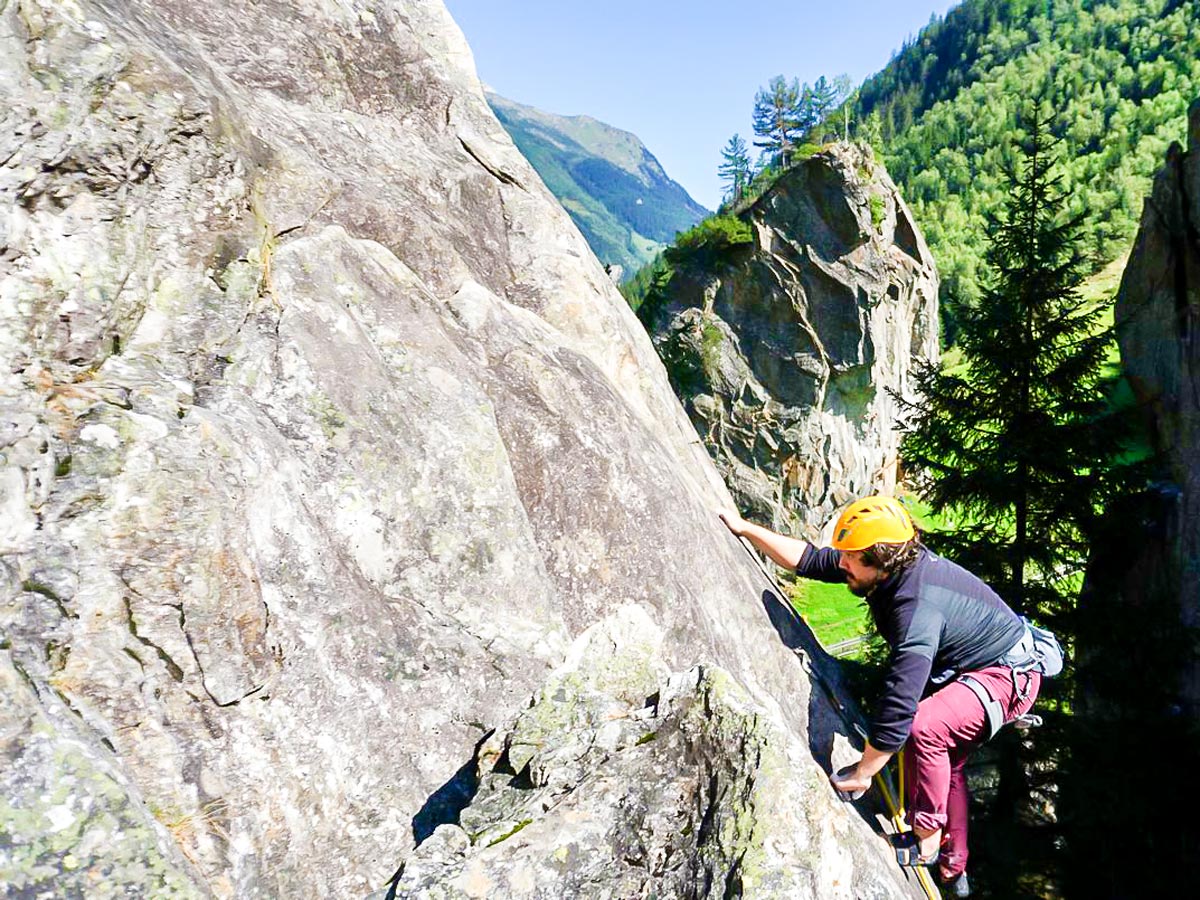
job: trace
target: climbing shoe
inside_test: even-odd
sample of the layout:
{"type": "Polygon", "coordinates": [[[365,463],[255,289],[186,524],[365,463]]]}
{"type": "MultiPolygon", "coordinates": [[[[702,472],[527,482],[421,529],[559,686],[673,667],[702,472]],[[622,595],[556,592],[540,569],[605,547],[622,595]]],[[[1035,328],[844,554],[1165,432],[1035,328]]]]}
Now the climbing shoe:
{"type": "Polygon", "coordinates": [[[966,898],[971,894],[967,875],[965,871],[954,878],[943,882],[943,886],[944,890],[948,896],[956,898],[966,898]]]}
{"type": "Polygon", "coordinates": [[[936,851],[923,857],[920,852],[919,840],[913,832],[909,831],[890,836],[890,841],[895,851],[898,864],[903,867],[928,866],[937,864],[940,852],[936,851]]]}

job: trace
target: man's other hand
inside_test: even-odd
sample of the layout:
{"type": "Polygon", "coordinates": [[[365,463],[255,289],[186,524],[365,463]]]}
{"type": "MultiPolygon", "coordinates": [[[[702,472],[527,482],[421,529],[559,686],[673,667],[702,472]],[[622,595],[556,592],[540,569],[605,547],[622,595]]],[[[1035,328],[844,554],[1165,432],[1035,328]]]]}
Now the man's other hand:
{"type": "Polygon", "coordinates": [[[872,776],[859,774],[859,767],[855,765],[846,767],[836,772],[830,776],[830,781],[841,797],[846,800],[858,799],[871,786],[872,776]]]}

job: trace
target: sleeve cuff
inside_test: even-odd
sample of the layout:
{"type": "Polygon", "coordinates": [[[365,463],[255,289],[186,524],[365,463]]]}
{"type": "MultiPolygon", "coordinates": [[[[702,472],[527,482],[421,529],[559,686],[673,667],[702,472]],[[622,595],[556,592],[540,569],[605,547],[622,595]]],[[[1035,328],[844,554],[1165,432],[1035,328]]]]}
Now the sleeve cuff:
{"type": "Polygon", "coordinates": [[[907,741],[907,735],[897,743],[880,738],[876,735],[872,734],[869,739],[871,746],[878,750],[885,752],[894,754],[900,752],[907,741]]]}
{"type": "Polygon", "coordinates": [[[814,548],[811,542],[805,541],[803,549],[795,567],[795,572],[799,574],[804,565],[806,559],[810,553],[814,548]]]}

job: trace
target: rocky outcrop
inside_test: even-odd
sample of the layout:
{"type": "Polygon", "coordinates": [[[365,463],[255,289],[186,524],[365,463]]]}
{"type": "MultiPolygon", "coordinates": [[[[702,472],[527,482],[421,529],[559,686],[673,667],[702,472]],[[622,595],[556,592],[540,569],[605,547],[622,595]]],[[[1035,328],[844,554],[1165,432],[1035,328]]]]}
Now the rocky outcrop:
{"type": "Polygon", "coordinates": [[[936,361],[938,352],[937,279],[935,265],[910,213],[881,165],[863,145],[837,144],[798,164],[738,217],[751,226],[751,242],[679,267],[652,310],[643,314],[678,393],[740,506],[764,522],[813,535],[838,507],[857,495],[894,489],[897,475],[896,403],[893,393],[911,397],[911,374],[918,360],[936,361]]]}
{"type": "Polygon", "coordinates": [[[1119,289],[1115,314],[1123,368],[1149,414],[1161,455],[1169,467],[1172,483],[1158,487],[1156,505],[1155,547],[1142,554],[1146,565],[1127,573],[1123,590],[1135,605],[1154,595],[1172,598],[1185,634],[1190,635],[1191,648],[1179,688],[1181,701],[1194,719],[1200,718],[1200,597],[1196,588],[1200,574],[1200,105],[1199,101],[1190,108],[1188,148],[1173,143],[1146,203],[1136,242],[1119,289]]]}
{"type": "Polygon", "coordinates": [[[846,827],[833,799],[813,783],[807,748],[788,732],[778,709],[759,706],[723,669],[707,666],[670,674],[661,657],[662,634],[639,607],[625,607],[586,631],[526,708],[483,742],[476,754],[480,786],[458,823],[441,825],[407,860],[395,890],[401,898],[514,896],[559,897],[730,896],[807,897],[823,895],[853,897],[887,896],[891,889],[884,879],[864,877],[845,847],[846,827]],[[826,795],[826,802],[813,803],[812,795],[826,795]]]}
{"type": "MultiPolygon", "coordinates": [[[[692,853],[688,897],[722,889],[775,841],[798,850],[789,873],[811,897],[904,895],[900,873],[880,866],[879,842],[853,810],[834,803],[823,770],[847,753],[844,724],[809,675],[826,664],[807,633],[711,511],[728,500],[640,327],[575,230],[489,112],[460,33],[433,0],[255,3],[164,0],[0,0],[0,669],[4,802],[0,806],[0,880],[23,896],[361,896],[382,887],[405,859],[404,878],[438,881],[428,841],[489,843],[529,817],[523,831],[477,852],[519,893],[510,863],[541,858],[514,838],[558,814],[506,798],[492,749],[504,741],[512,768],[520,734],[538,736],[528,778],[545,799],[574,779],[571,807],[605,828],[629,829],[622,802],[648,785],[604,789],[605,771],[632,774],[651,756],[680,804],[712,804],[717,831],[695,839],[646,835],[646,853],[692,853]],[[598,670],[580,677],[582,697],[603,697],[662,734],[662,745],[604,725],[584,702],[579,732],[530,718],[556,696],[572,646],[599,620],[636,615],[656,662],[629,684],[661,695],[653,706],[598,670]],[[790,760],[786,774],[737,755],[739,729],[766,760],[790,760]],[[794,805],[785,817],[749,787],[760,778],[794,805]],[[819,821],[822,828],[780,835],[778,823],[819,821]],[[569,775],[562,756],[593,744],[569,775]]],[[[625,848],[594,837],[577,843],[598,854],[625,848]]],[[[563,884],[599,869],[571,861],[563,884]]]]}

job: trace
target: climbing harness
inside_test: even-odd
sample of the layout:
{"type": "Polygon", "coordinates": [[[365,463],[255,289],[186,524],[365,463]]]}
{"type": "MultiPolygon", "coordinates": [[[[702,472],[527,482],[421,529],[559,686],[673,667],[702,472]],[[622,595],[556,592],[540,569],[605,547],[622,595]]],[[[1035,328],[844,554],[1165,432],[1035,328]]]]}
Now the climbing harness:
{"type": "MultiPolygon", "coordinates": [[[[1028,698],[1030,673],[1038,671],[1045,679],[1059,674],[1063,666],[1063,651],[1055,635],[1048,630],[1034,625],[1025,618],[1021,617],[1024,628],[1022,636],[1012,648],[995,663],[1008,668],[1011,674],[1015,695],[1021,700],[1028,698]],[[1023,686],[1020,679],[1023,674],[1025,678],[1023,686]]],[[[1006,723],[1003,705],[991,696],[983,684],[968,672],[956,678],[974,693],[982,705],[986,715],[987,729],[982,738],[985,742],[992,739],[1006,723]]],[[[1018,728],[1040,727],[1043,723],[1041,716],[1028,712],[1012,720],[1018,728]]]]}
{"type": "Polygon", "coordinates": [[[963,674],[957,680],[971,690],[981,702],[986,715],[987,730],[982,737],[983,741],[991,740],[1005,723],[1004,709],[1000,702],[992,698],[982,683],[969,674],[963,674]]]}

